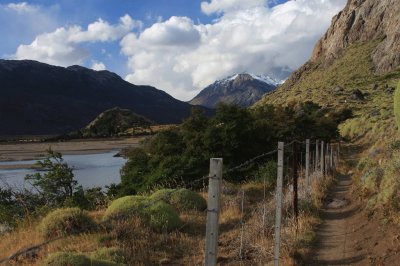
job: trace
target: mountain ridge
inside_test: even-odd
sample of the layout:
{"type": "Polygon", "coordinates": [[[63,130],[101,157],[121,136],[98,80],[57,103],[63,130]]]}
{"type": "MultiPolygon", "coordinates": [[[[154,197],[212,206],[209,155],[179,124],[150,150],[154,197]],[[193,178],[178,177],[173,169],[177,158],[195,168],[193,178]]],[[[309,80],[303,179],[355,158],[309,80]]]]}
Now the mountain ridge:
{"type": "Polygon", "coordinates": [[[64,134],[84,127],[102,112],[111,108],[118,107],[130,110],[149,119],[161,124],[178,123],[190,115],[192,106],[187,103],[177,100],[165,92],[150,86],[137,86],[124,80],[116,74],[108,71],[97,71],[79,66],[61,67],[30,60],[6,60],[0,59],[0,124],[8,126],[0,128],[0,135],[64,134]]]}

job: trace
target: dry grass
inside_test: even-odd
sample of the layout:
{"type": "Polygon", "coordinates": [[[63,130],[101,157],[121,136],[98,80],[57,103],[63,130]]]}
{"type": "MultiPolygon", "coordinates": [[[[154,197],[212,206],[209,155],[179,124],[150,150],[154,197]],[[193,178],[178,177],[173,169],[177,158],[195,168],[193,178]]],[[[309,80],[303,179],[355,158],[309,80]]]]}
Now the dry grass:
{"type": "MultiPolygon", "coordinates": [[[[58,251],[83,253],[89,256],[93,252],[102,247],[118,247],[122,250],[129,265],[202,265],[204,258],[206,212],[197,212],[193,211],[181,213],[181,218],[184,223],[183,227],[176,231],[170,232],[155,232],[143,225],[139,219],[134,218],[118,221],[109,228],[102,227],[97,232],[68,237],[52,242],[30,258],[23,258],[13,264],[18,265],[38,265],[47,255],[58,251]]],[[[274,193],[272,188],[266,188],[266,197],[264,202],[264,185],[259,183],[250,183],[242,185],[225,184],[221,201],[219,251],[219,261],[221,265],[263,265],[273,262],[273,239],[275,212],[274,193]],[[244,191],[243,203],[244,207],[242,212],[241,206],[242,200],[242,191],[244,191]]],[[[308,250],[303,248],[311,243],[313,238],[312,230],[318,221],[316,214],[307,210],[301,210],[297,228],[293,221],[291,193],[286,187],[285,191],[282,236],[283,241],[281,254],[283,265],[291,265],[295,256],[300,253],[305,254],[308,250]]],[[[2,237],[0,245],[0,259],[5,257],[22,248],[40,243],[44,241],[37,230],[36,224],[21,226],[15,231],[2,237]]],[[[327,181],[321,185],[313,184],[314,205],[321,200],[330,182],[327,181]]],[[[99,224],[103,215],[103,210],[90,213],[99,224]]],[[[305,194],[301,193],[299,198],[304,200],[305,194]]],[[[303,183],[300,181],[300,190],[303,183]]],[[[203,197],[207,196],[203,192],[203,197]]]]}

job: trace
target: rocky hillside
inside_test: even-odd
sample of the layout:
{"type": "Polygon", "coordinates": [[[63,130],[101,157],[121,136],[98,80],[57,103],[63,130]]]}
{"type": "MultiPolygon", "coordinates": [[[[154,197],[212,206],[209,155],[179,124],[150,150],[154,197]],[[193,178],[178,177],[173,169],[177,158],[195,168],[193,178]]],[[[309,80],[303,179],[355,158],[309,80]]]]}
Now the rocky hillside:
{"type": "Polygon", "coordinates": [[[155,123],[142,116],[136,114],[130,110],[116,107],[102,113],[90,123],[90,124],[80,131],[80,134],[84,137],[110,137],[115,136],[124,135],[128,129],[137,129],[141,131],[150,127],[155,123]]]}
{"type": "Polygon", "coordinates": [[[277,86],[278,82],[267,76],[261,76],[245,73],[241,73],[229,77],[225,79],[219,80],[208,86],[204,89],[195,97],[190,102],[191,104],[204,106],[210,108],[215,108],[218,103],[221,102],[238,105],[244,107],[252,105],[260,99],[267,92],[274,90],[277,86]]]}
{"type": "Polygon", "coordinates": [[[398,29],[400,22],[400,3],[396,0],[349,0],[345,8],[332,19],[332,24],[325,34],[316,45],[310,60],[292,74],[286,82],[275,91],[269,94],[256,104],[260,107],[266,104],[287,104],[291,102],[311,100],[329,108],[348,108],[353,110],[354,118],[347,121],[341,128],[342,135],[350,138],[363,136],[367,134],[376,137],[383,135],[389,130],[393,130],[392,98],[395,86],[400,77],[400,33],[398,29]]]}
{"type": "Polygon", "coordinates": [[[116,106],[130,110],[149,119],[161,124],[178,123],[190,114],[192,105],[175,99],[166,93],[150,86],[137,86],[125,81],[116,74],[106,71],[96,71],[78,66],[73,66],[66,68],[53,66],[33,61],[0,60],[0,125],[0,135],[54,134],[65,133],[81,129],[101,113],[116,106]]]}

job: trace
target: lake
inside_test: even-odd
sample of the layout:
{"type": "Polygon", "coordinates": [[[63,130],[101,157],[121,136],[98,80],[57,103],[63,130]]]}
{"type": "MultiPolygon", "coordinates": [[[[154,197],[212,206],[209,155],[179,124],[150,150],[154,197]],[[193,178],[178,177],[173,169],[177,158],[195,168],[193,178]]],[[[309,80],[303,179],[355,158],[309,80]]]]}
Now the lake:
{"type": "MultiPolygon", "coordinates": [[[[117,150],[95,154],[73,155],[64,155],[63,157],[65,161],[73,170],[74,175],[79,184],[85,188],[98,187],[96,186],[104,187],[113,183],[120,183],[120,170],[126,160],[121,157],[112,157],[119,151],[117,150]]],[[[13,187],[25,187],[29,188],[31,186],[23,178],[28,174],[36,173],[36,171],[32,169],[0,169],[0,187],[4,187],[4,182],[13,187]]],[[[33,164],[37,161],[35,160],[31,160],[27,161],[14,161],[0,162],[0,165],[10,165],[33,164]]]]}

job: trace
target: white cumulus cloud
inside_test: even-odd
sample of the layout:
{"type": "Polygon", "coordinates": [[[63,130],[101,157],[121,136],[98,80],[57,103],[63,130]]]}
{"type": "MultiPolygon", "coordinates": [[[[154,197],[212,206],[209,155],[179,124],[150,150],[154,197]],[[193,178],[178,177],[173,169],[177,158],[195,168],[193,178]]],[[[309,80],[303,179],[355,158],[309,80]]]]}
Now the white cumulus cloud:
{"type": "Polygon", "coordinates": [[[35,12],[39,10],[39,7],[34,5],[29,4],[26,2],[22,2],[18,3],[11,3],[2,6],[11,11],[14,11],[18,13],[30,13],[35,12]]]}
{"type": "Polygon", "coordinates": [[[61,27],[52,32],[38,35],[33,42],[27,45],[19,45],[13,57],[17,59],[31,59],[56,65],[66,66],[76,64],[81,64],[89,56],[89,52],[79,45],[86,42],[103,42],[114,41],[120,39],[134,28],[142,26],[141,22],[133,20],[129,15],[121,16],[119,23],[115,25],[111,25],[106,21],[100,19],[88,25],[85,30],[80,27],[75,25],[67,27],[61,27]]]}
{"type": "Polygon", "coordinates": [[[93,61],[92,64],[91,69],[98,71],[105,70],[106,70],[106,68],[105,64],[101,62],[93,61]]]}
{"type": "Polygon", "coordinates": [[[265,0],[245,0],[247,1],[239,0],[211,0],[211,2],[209,2],[205,1],[201,2],[201,10],[206,14],[219,13],[224,12],[228,12],[236,9],[240,9],[259,6],[263,6],[265,4],[265,0]]]}
{"type": "Polygon", "coordinates": [[[190,99],[203,88],[216,80],[234,73],[246,71],[258,74],[267,74],[276,69],[287,68],[294,70],[308,59],[316,42],[323,34],[330,24],[332,17],[345,6],[346,0],[304,0],[290,1],[272,8],[268,7],[267,1],[251,0],[247,1],[231,0],[213,0],[201,4],[202,11],[208,14],[216,12],[222,15],[216,20],[209,24],[196,24],[190,19],[186,17],[173,17],[163,22],[155,23],[138,34],[130,33],[124,37],[120,43],[122,53],[128,57],[128,65],[130,72],[125,78],[129,81],[136,84],[149,84],[166,91],[175,97],[186,100],[190,99]]]}

